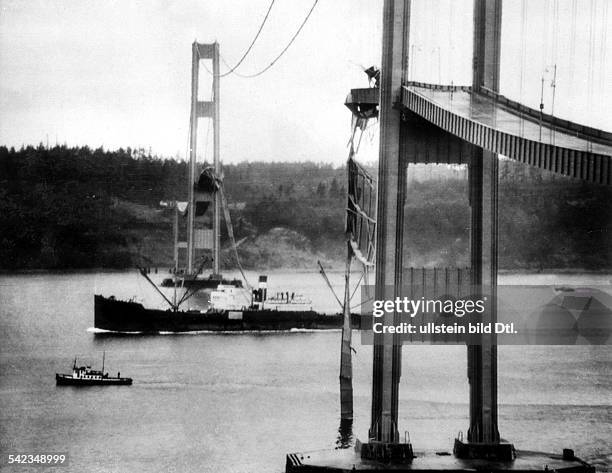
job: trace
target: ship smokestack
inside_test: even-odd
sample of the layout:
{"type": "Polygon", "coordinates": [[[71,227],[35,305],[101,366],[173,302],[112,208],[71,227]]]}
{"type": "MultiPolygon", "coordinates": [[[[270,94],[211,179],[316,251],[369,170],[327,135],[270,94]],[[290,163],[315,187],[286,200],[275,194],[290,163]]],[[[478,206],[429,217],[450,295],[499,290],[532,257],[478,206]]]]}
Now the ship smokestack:
{"type": "Polygon", "coordinates": [[[267,300],[267,275],[260,275],[259,278],[259,282],[258,286],[261,296],[261,302],[263,302],[267,300]]]}

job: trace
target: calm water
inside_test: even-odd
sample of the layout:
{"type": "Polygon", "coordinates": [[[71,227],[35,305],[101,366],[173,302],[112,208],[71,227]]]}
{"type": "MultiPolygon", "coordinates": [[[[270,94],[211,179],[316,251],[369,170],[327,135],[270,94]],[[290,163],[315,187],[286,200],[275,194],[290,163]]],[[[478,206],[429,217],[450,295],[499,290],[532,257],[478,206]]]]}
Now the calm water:
{"type": "MultiPolygon", "coordinates": [[[[142,298],[147,304],[163,306],[163,300],[134,272],[120,273],[0,276],[0,452],[5,453],[42,451],[70,453],[70,466],[59,471],[90,472],[208,472],[283,472],[286,452],[334,447],[337,438],[339,337],[338,331],[309,333],[160,335],[156,336],[113,336],[93,334],[93,293],[142,298]],[[54,372],[69,372],[74,355],[99,367],[105,350],[107,371],[135,378],[133,387],[77,388],[55,387],[54,372]]],[[[612,469],[612,347],[573,346],[569,347],[500,347],[500,432],[519,448],[560,452],[563,447],[571,447],[605,471],[612,469]]],[[[404,348],[399,425],[409,430],[415,449],[452,449],[452,438],[467,427],[467,391],[465,347],[412,346],[404,348]]],[[[369,423],[371,363],[371,347],[357,345],[355,360],[355,434],[364,439],[369,423]]],[[[270,289],[298,289],[315,299],[318,310],[336,310],[335,302],[317,273],[271,273],[270,289]]],[[[529,283],[599,284],[610,281],[610,276],[592,277],[531,276],[529,283]]],[[[331,277],[340,287],[342,276],[334,273],[331,277]]],[[[501,282],[512,283],[512,277],[504,277],[501,282]]]]}

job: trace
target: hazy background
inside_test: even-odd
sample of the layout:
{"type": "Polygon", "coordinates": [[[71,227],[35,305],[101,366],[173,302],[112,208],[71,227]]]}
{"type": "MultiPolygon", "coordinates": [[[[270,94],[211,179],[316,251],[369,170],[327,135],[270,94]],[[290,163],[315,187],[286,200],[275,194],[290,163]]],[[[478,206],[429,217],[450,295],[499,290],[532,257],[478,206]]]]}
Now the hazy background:
{"type": "MultiPolygon", "coordinates": [[[[214,0],[95,1],[39,0],[25,2],[0,0],[0,144],[15,146],[40,143],[115,147],[150,148],[153,153],[184,157],[187,142],[192,41],[220,43],[221,54],[232,66],[247,48],[268,8],[269,0],[232,1],[214,0]]],[[[255,161],[311,161],[339,164],[345,161],[350,117],[342,102],[350,88],[368,86],[361,67],[380,63],[382,0],[320,0],[306,26],[286,54],[266,74],[251,80],[232,75],[222,79],[221,154],[223,162],[255,161]]],[[[611,25],[607,0],[505,1],[502,31],[502,93],[537,107],[540,100],[541,78],[545,76],[545,112],[552,111],[551,65],[558,64],[555,114],[598,127],[612,129],[606,105],[612,103],[608,85],[612,72],[609,62],[611,25]]],[[[471,82],[472,0],[414,0],[412,10],[410,79],[455,84],[471,82]]],[[[262,70],[284,48],[312,5],[311,0],[276,0],[260,39],[237,72],[248,74],[262,70]]],[[[364,151],[367,160],[377,157],[375,140],[364,151]]],[[[203,69],[201,92],[210,90],[210,77],[203,69]]],[[[210,147],[201,142],[199,158],[209,157],[210,147]]],[[[201,135],[205,139],[208,121],[200,120],[201,135]]]]}

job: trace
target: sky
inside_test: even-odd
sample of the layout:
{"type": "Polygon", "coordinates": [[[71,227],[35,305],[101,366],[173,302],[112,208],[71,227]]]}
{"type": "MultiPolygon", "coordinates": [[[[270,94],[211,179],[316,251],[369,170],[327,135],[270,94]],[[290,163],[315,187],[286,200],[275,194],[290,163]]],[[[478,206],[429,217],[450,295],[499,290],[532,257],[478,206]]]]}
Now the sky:
{"type": "MultiPolygon", "coordinates": [[[[187,146],[191,71],[191,42],[219,42],[222,57],[232,66],[247,48],[267,10],[271,0],[78,0],[0,0],[0,143],[11,147],[37,143],[142,148],[163,156],[184,158],[187,146]]],[[[362,68],[380,64],[383,0],[320,0],[303,30],[284,56],[265,74],[250,80],[231,75],[221,79],[221,161],[314,161],[341,165],[346,159],[351,117],[343,102],[350,88],[368,86],[362,68]]],[[[542,76],[547,80],[544,94],[545,112],[552,106],[552,64],[557,64],[555,114],[594,126],[612,130],[606,104],[610,105],[610,19],[607,0],[518,0],[504,2],[502,33],[502,93],[536,107],[540,100],[542,76]]],[[[470,84],[472,2],[468,0],[414,0],[411,21],[411,80],[463,84],[470,84]]],[[[276,0],[262,34],[238,71],[246,75],[263,69],[285,47],[312,5],[312,0],[276,0]]],[[[200,160],[211,158],[211,136],[206,140],[208,121],[200,118],[200,160]]],[[[374,128],[362,151],[366,160],[376,159],[377,147],[374,128]]],[[[210,90],[210,77],[202,67],[200,91],[210,90]]]]}

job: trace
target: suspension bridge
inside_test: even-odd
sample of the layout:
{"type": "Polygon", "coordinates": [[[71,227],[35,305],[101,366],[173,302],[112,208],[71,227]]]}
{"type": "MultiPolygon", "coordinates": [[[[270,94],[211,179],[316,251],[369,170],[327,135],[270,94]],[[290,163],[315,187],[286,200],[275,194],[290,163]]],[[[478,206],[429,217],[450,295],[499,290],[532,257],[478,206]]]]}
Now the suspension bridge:
{"type": "MultiPolygon", "coordinates": [[[[351,90],[345,102],[355,117],[366,118],[378,114],[380,124],[376,230],[376,299],[390,299],[400,295],[405,283],[403,260],[404,203],[407,183],[407,166],[418,163],[464,164],[468,166],[470,217],[470,276],[472,286],[494,301],[497,293],[498,255],[498,165],[501,156],[550,172],[598,185],[612,184],[612,134],[599,127],[554,115],[565,103],[575,103],[575,93],[555,93],[557,77],[552,78],[552,99],[547,110],[544,104],[544,68],[548,69],[549,54],[543,54],[539,108],[522,101],[528,61],[523,43],[518,67],[508,73],[519,80],[519,100],[500,94],[500,83],[513,79],[501,76],[502,37],[503,13],[502,0],[474,0],[472,14],[472,52],[469,60],[470,84],[461,85],[415,81],[415,43],[411,39],[411,29],[430,20],[416,16],[411,0],[385,0],[383,10],[382,57],[379,87],[351,90]]],[[[286,472],[345,471],[461,471],[478,469],[489,471],[529,471],[544,470],[592,472],[593,468],[576,457],[570,448],[554,454],[517,451],[511,441],[501,440],[498,424],[497,377],[497,348],[495,334],[481,334],[478,343],[466,346],[469,389],[469,421],[466,438],[456,437],[452,455],[438,455],[415,452],[408,438],[401,436],[398,421],[402,347],[397,334],[377,332],[374,336],[371,418],[368,438],[357,444],[355,450],[299,453],[287,455],[286,472]]],[[[607,47],[607,5],[591,2],[584,29],[577,24],[575,1],[569,15],[570,32],[560,33],[561,15],[559,1],[552,0],[549,7],[539,10],[538,25],[553,24],[538,46],[552,52],[555,61],[561,56],[560,43],[569,37],[576,43],[586,36],[588,54],[585,62],[588,111],[603,116],[606,103],[595,101],[594,84],[605,82],[595,74],[596,66],[603,72],[607,47]],[[602,19],[600,31],[594,28],[598,18],[602,19]]],[[[530,34],[528,1],[522,0],[518,43],[530,34]]],[[[483,315],[483,322],[496,323],[496,308],[493,303],[483,315]]],[[[384,322],[390,325],[399,320],[399,313],[387,313],[384,322]]],[[[570,58],[576,59],[578,45],[569,44],[570,58]]],[[[440,66],[444,45],[438,44],[437,54],[440,66]]],[[[453,46],[449,44],[445,55],[452,55],[453,46]]],[[[441,13],[432,7],[429,16],[441,13]]],[[[570,75],[577,76],[580,71],[571,71],[570,75]]]]}

